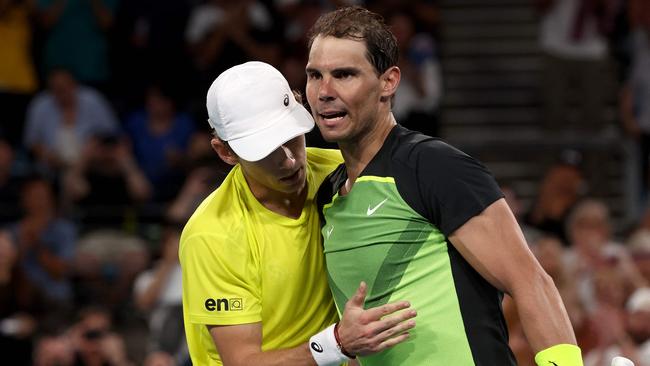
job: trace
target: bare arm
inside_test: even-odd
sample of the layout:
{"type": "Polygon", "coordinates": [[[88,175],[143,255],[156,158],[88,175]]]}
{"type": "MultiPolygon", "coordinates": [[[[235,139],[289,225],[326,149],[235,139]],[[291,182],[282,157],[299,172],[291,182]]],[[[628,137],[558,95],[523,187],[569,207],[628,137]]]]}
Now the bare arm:
{"type": "Polygon", "coordinates": [[[503,198],[489,205],[480,215],[471,218],[448,238],[467,261],[492,285],[510,295],[516,304],[524,332],[535,353],[557,344],[576,344],[575,335],[560,296],[551,278],[542,268],[529,249],[514,216],[503,198]]]}
{"type": "MultiPolygon", "coordinates": [[[[353,355],[366,355],[382,351],[408,339],[408,330],[414,327],[415,310],[409,309],[410,304],[406,302],[397,302],[366,310],[362,309],[366,293],[366,286],[362,283],[357,292],[347,303],[339,328],[342,346],[353,355]]],[[[274,366],[278,365],[311,366],[316,365],[307,342],[293,348],[265,352],[261,350],[262,340],[262,323],[256,323],[227,326],[209,326],[209,330],[225,366],[255,365],[260,366],[274,366]]]]}

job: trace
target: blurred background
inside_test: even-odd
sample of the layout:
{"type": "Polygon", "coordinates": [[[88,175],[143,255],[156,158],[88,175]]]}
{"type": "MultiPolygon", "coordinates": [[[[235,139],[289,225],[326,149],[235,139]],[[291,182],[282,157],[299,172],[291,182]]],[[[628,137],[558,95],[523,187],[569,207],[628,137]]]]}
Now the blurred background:
{"type": "MultiPolygon", "coordinates": [[[[399,123],[445,140],[484,162],[493,171],[522,227],[532,249],[561,292],[588,365],[608,365],[613,355],[624,354],[642,366],[650,366],[650,211],[647,206],[650,173],[650,0],[434,0],[430,1],[364,0],[0,0],[0,353],[9,365],[189,365],[182,324],[178,239],[184,223],[202,199],[218,186],[229,170],[211,150],[204,95],[214,78],[228,67],[250,60],[266,61],[281,70],[295,90],[304,91],[307,31],[320,14],[342,5],[359,4],[383,15],[399,42],[402,80],[392,108],[399,123]]],[[[512,346],[521,365],[535,365],[512,302],[504,300],[512,346]]],[[[328,146],[315,130],[307,138],[310,146],[328,146]]]]}

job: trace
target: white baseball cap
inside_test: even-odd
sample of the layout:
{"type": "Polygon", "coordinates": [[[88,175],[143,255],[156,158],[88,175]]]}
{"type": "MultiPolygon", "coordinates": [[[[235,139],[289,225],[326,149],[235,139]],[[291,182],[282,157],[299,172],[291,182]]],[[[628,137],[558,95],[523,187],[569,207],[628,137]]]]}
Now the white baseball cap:
{"type": "Polygon", "coordinates": [[[263,62],[251,61],[232,67],[219,75],[208,90],[206,103],[210,124],[222,140],[226,141],[235,153],[245,161],[260,161],[286,142],[313,129],[314,125],[313,118],[301,104],[296,101],[287,81],[279,71],[272,66],[263,62]]]}

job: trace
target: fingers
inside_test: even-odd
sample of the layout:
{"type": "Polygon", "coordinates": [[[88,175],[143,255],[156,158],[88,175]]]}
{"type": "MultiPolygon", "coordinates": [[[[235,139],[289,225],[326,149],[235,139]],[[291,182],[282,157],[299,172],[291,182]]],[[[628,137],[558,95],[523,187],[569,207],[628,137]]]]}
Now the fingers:
{"type": "Polygon", "coordinates": [[[399,301],[380,306],[375,308],[367,309],[364,315],[365,320],[368,322],[380,319],[388,315],[392,314],[396,312],[410,307],[410,303],[407,301],[399,301]]]}
{"type": "Polygon", "coordinates": [[[363,281],[362,281],[353,296],[348,302],[349,305],[353,305],[359,307],[363,307],[365,300],[367,290],[367,286],[365,282],[363,281]]]}

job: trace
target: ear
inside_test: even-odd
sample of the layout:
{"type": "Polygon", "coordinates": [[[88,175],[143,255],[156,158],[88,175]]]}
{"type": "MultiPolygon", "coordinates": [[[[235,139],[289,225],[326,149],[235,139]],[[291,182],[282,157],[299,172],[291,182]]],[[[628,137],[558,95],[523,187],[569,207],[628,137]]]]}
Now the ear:
{"type": "Polygon", "coordinates": [[[382,88],[381,96],[382,100],[389,100],[396,93],[401,77],[401,70],[396,66],[392,66],[385,71],[381,76],[381,80],[382,88]]]}
{"type": "Polygon", "coordinates": [[[211,146],[212,148],[224,162],[230,165],[236,165],[238,162],[238,158],[236,155],[224,142],[217,138],[211,138],[211,146]]]}

